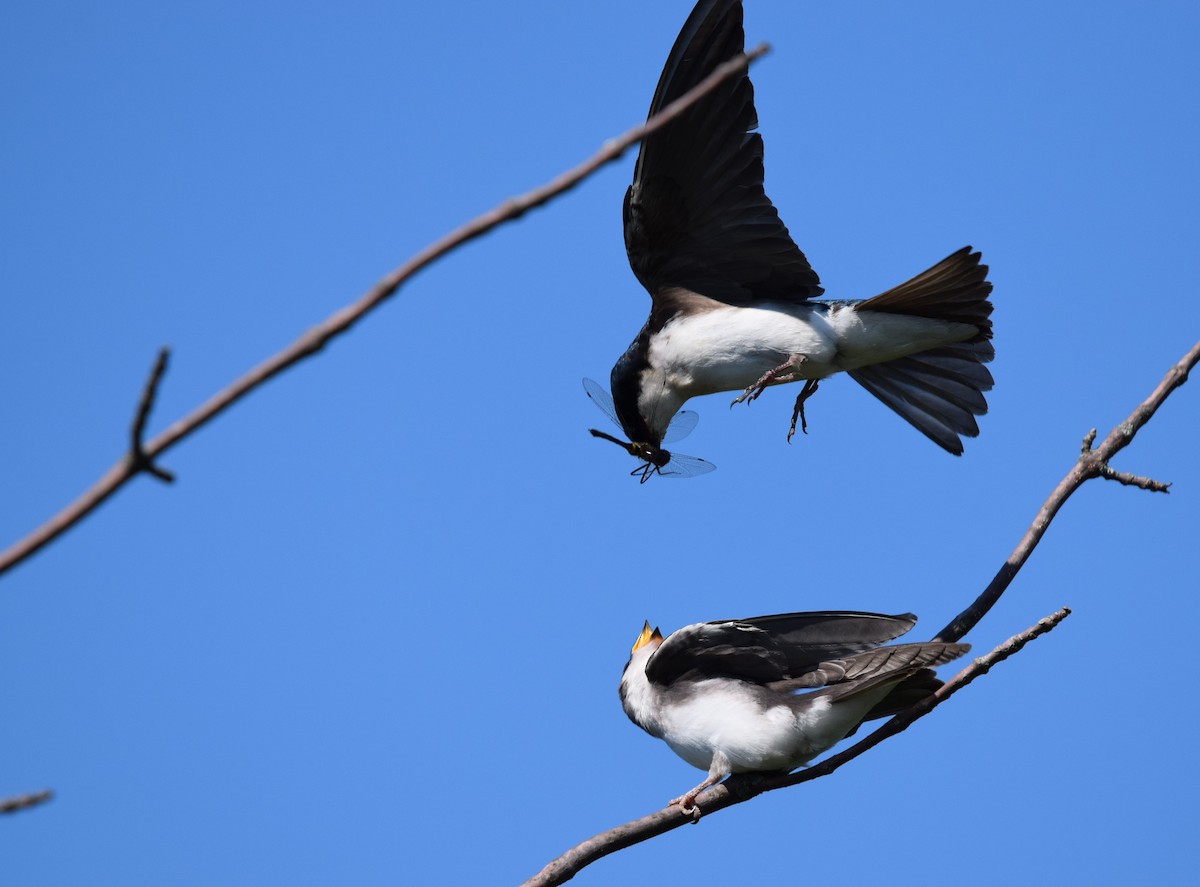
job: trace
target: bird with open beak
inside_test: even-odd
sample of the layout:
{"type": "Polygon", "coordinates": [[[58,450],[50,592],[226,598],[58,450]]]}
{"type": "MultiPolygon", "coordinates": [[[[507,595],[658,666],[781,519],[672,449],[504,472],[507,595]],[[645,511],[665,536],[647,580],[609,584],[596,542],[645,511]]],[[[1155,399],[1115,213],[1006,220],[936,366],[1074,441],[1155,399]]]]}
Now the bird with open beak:
{"type": "Polygon", "coordinates": [[[794,770],[854,732],[864,720],[887,716],[910,706],[942,685],[930,669],[966,654],[969,644],[928,642],[881,646],[907,632],[918,621],[911,613],[892,616],[861,612],[834,612],[802,612],[688,625],[665,637],[646,622],[635,643],[618,687],[622,706],[631,720],[651,735],[663,739],[678,756],[708,774],[700,784],[667,803],[698,819],[697,795],[733,773],[794,770]]]}
{"type": "MultiPolygon", "coordinates": [[[[671,460],[661,444],[672,418],[689,398],[724,391],[740,391],[733,404],[755,400],[768,386],[804,382],[794,404],[788,441],[799,423],[807,431],[804,406],[824,378],[843,371],[950,454],[962,454],[962,436],[975,437],[993,380],[985,364],[993,359],[990,284],[979,253],[966,246],[909,280],[871,298],[813,301],[825,291],[805,256],[794,242],[764,190],[763,148],[750,78],[745,73],[723,82],[672,123],[643,139],[623,210],[625,240],[630,266],[653,300],[648,320],[612,370],[610,384],[615,412],[629,443],[599,433],[659,470],[671,460]]],[[[651,103],[651,116],[697,85],[718,66],[744,50],[741,0],[700,0],[688,18],[671,51],[651,103]]]]}

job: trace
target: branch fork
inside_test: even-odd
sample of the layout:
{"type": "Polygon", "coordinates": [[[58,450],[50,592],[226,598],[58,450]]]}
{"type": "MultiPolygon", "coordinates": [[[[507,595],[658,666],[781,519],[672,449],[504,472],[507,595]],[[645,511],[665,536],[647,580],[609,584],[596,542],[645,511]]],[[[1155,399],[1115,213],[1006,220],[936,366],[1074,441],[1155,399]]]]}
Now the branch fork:
{"type": "Polygon", "coordinates": [[[142,472],[148,473],[166,483],[172,483],[175,479],[173,474],[155,464],[152,458],[146,451],[144,443],[145,426],[155,401],[160,383],[167,367],[170,351],[164,346],[160,351],[142,392],[131,430],[131,446],[126,459],[131,475],[142,472]]]}
{"type": "MultiPolygon", "coordinates": [[[[1097,429],[1093,428],[1084,436],[1081,447],[1080,464],[1088,477],[1097,477],[1118,482],[1124,485],[1134,486],[1153,492],[1169,493],[1170,483],[1159,482],[1150,478],[1114,470],[1101,455],[1092,449],[1097,435],[1097,429]]],[[[1135,431],[1131,423],[1127,422],[1115,427],[1108,437],[1124,435],[1131,438],[1135,431]]]]}

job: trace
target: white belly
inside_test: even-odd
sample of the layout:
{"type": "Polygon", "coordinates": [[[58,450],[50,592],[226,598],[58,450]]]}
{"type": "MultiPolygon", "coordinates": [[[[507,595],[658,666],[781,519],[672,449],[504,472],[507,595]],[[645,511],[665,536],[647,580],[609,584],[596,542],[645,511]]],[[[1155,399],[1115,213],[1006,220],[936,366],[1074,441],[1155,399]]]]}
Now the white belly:
{"type": "Polygon", "coordinates": [[[655,337],[649,355],[651,370],[663,375],[668,385],[689,397],[716,392],[744,389],[784,361],[791,354],[804,354],[807,358],[804,369],[806,377],[819,378],[837,370],[830,364],[837,352],[836,335],[823,312],[817,312],[807,306],[789,306],[791,312],[758,307],[744,308],[724,307],[671,320],[655,337]]]}
{"type": "Polygon", "coordinates": [[[858,312],[851,306],[832,307],[788,304],[757,307],[724,307],[671,320],[654,338],[649,354],[650,370],[685,398],[718,392],[744,389],[795,354],[805,358],[799,372],[801,379],[822,379],[837,372],[883,362],[970,338],[978,332],[974,326],[920,317],[876,312],[858,312]]]}
{"type": "MultiPolygon", "coordinates": [[[[662,723],[663,738],[676,754],[699,769],[709,770],[715,749],[720,749],[734,772],[795,769],[838,739],[840,735],[819,747],[810,743],[808,733],[815,725],[828,717],[828,704],[815,706],[805,717],[799,718],[787,705],[781,704],[764,711],[742,693],[726,689],[719,681],[703,682],[696,690],[695,700],[672,709],[662,723]]],[[[846,725],[841,735],[851,727],[846,725]]]]}
{"type": "Polygon", "coordinates": [[[639,408],[647,423],[660,434],[688,398],[719,392],[745,390],[794,354],[805,357],[796,374],[801,379],[822,379],[837,372],[877,364],[971,338],[979,331],[972,325],[927,318],[871,311],[859,312],[852,306],[817,304],[767,304],[755,307],[720,306],[711,310],[675,317],[653,336],[648,354],[649,367],[642,377],[639,408]]]}
{"type": "Polygon", "coordinates": [[[860,723],[863,716],[893,688],[894,681],[833,706],[825,696],[812,696],[811,703],[798,711],[785,704],[763,709],[743,691],[721,680],[700,682],[691,702],[672,707],[661,721],[662,737],[677,755],[699,769],[709,770],[716,749],[721,750],[733,773],[775,770],[793,770],[835,745],[860,723]]]}

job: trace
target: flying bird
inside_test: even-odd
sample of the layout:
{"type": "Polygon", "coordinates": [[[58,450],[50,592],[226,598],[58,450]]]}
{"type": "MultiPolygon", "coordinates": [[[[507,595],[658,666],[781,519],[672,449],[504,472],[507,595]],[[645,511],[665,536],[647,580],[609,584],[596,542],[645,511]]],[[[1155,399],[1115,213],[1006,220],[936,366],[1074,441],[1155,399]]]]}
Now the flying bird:
{"type": "MultiPolygon", "coordinates": [[[[754,401],[770,385],[804,382],[794,404],[788,441],[799,424],[807,432],[804,407],[823,379],[843,371],[925,435],[954,455],[962,454],[962,436],[975,437],[993,379],[985,364],[994,358],[987,267],[968,245],[899,286],[868,299],[813,300],[824,292],[817,275],[791,237],[764,190],[763,149],[749,76],[744,74],[722,83],[674,122],[643,139],[623,208],[625,246],[632,270],[653,299],[649,319],[612,370],[610,383],[616,414],[629,443],[607,437],[659,469],[671,460],[661,446],[671,419],[689,398],[724,391],[740,391],[733,404],[754,401]]],[[[744,50],[741,0],[700,0],[688,18],[669,55],[650,105],[651,116],[698,84],[719,65],[744,50]]]]}
{"type": "Polygon", "coordinates": [[[854,732],[864,720],[887,716],[905,709],[942,685],[930,669],[964,655],[970,648],[968,644],[932,642],[880,646],[907,632],[918,621],[911,613],[892,616],[862,612],[802,612],[688,625],[665,637],[647,621],[636,641],[618,687],[622,706],[631,720],[651,735],[663,739],[678,756],[708,774],[700,784],[667,803],[698,819],[697,795],[733,773],[794,770],[854,732]]]}

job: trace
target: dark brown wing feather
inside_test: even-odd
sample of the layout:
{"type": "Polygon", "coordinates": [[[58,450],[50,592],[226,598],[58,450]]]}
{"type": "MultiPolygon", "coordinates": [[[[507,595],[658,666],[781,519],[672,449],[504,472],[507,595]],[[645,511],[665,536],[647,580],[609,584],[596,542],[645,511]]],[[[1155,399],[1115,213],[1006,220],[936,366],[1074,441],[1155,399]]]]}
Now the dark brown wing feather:
{"type": "Polygon", "coordinates": [[[965,654],[971,648],[967,643],[912,643],[881,647],[862,653],[820,663],[809,671],[793,678],[770,683],[767,688],[783,692],[792,692],[805,689],[829,688],[829,696],[835,701],[848,695],[853,695],[876,686],[882,681],[897,680],[898,676],[905,676],[949,662],[965,654]]]}
{"type": "MultiPolygon", "coordinates": [[[[890,716],[909,707],[943,685],[931,669],[960,657],[970,650],[969,644],[930,642],[897,645],[879,648],[859,655],[821,664],[808,674],[796,679],[772,683],[766,687],[782,696],[795,709],[801,711],[809,708],[822,698],[836,705],[889,684],[894,684],[891,690],[865,713],[862,721],[890,716]],[[800,690],[823,687],[814,692],[799,694],[800,690]]],[[[847,734],[851,735],[857,730],[857,726],[847,734]]]]}
{"type": "MultiPolygon", "coordinates": [[[[643,141],[624,207],[625,240],[631,268],[652,297],[666,287],[680,287],[733,305],[762,300],[803,301],[822,294],[819,279],[789,234],[763,189],[763,147],[761,137],[752,131],[758,126],[751,81],[745,74],[722,84],[671,124],[643,141]]],[[[744,50],[741,0],[702,0],[689,16],[667,60],[651,104],[651,115],[692,88],[722,63],[744,50]]]]}
{"type": "Polygon", "coordinates": [[[724,620],[691,625],[672,633],[647,662],[646,675],[651,682],[666,686],[686,675],[696,677],[728,677],[764,684],[800,677],[821,664],[868,651],[903,634],[915,624],[917,618],[911,614],[885,615],[852,611],[820,611],[791,613],[737,620],[724,620]]]}

